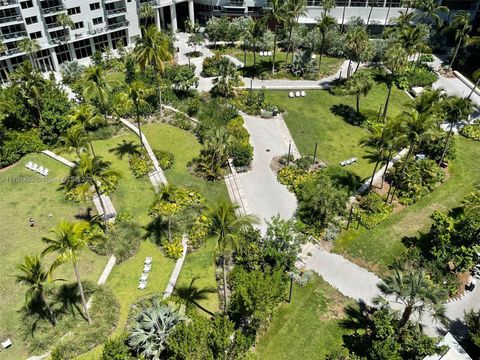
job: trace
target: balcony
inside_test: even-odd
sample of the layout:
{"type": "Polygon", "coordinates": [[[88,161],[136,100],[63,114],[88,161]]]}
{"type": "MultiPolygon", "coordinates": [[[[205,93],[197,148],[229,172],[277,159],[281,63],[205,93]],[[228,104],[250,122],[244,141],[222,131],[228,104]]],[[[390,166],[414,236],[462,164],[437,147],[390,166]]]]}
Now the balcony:
{"type": "Polygon", "coordinates": [[[140,0],[140,5],[147,4],[148,4],[152,6],[160,6],[160,0],[143,0],[145,1],[140,0]]]}
{"type": "Polygon", "coordinates": [[[25,31],[18,31],[20,32],[9,33],[0,35],[0,39],[2,39],[6,41],[17,40],[21,39],[22,38],[27,37],[27,32],[25,31]]]}
{"type": "Polygon", "coordinates": [[[58,6],[53,6],[45,8],[42,8],[42,13],[50,15],[53,14],[60,12],[66,11],[66,9],[65,5],[56,5],[58,6]]]}
{"type": "Polygon", "coordinates": [[[0,24],[2,24],[14,22],[21,22],[23,21],[22,16],[18,15],[14,16],[11,16],[0,18],[0,24]]]}
{"type": "Polygon", "coordinates": [[[109,10],[106,11],[107,17],[112,17],[120,15],[126,13],[126,8],[124,7],[122,8],[120,8],[109,10]]]}
{"type": "Polygon", "coordinates": [[[122,22],[111,24],[107,26],[107,30],[112,30],[123,27],[128,27],[129,25],[129,21],[124,21],[122,22]]]}
{"type": "Polygon", "coordinates": [[[63,27],[56,22],[53,23],[47,24],[47,28],[50,30],[57,28],[61,28],[63,27]]]}
{"type": "Polygon", "coordinates": [[[11,6],[15,5],[18,6],[18,0],[0,0],[0,8],[7,7],[7,6],[11,6]]]}

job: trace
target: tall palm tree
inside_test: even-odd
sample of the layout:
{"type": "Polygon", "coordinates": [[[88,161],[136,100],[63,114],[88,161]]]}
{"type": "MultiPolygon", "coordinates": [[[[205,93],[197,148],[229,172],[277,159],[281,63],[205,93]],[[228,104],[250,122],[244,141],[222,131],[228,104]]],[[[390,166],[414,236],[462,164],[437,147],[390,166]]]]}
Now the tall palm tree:
{"type": "Polygon", "coordinates": [[[109,105],[109,95],[112,89],[118,82],[110,77],[105,71],[104,69],[99,66],[91,66],[85,70],[83,78],[84,89],[83,92],[84,97],[89,100],[97,99],[103,107],[105,119],[107,121],[109,105]]]}
{"type": "Polygon", "coordinates": [[[117,178],[121,176],[117,171],[110,169],[111,163],[105,160],[100,156],[96,156],[92,157],[88,154],[84,153],[80,155],[79,159],[71,170],[71,180],[67,180],[66,185],[67,188],[72,188],[77,186],[81,186],[82,193],[86,196],[90,193],[90,189],[93,188],[101,205],[103,212],[105,231],[108,232],[108,220],[105,205],[101,196],[104,191],[101,190],[102,186],[107,186],[112,185],[112,178],[115,177],[117,178]]]}
{"type": "Polygon", "coordinates": [[[460,11],[454,14],[452,23],[446,28],[455,31],[455,39],[457,43],[451,60],[448,68],[452,68],[454,64],[458,54],[459,49],[462,45],[467,43],[470,37],[469,34],[472,30],[472,21],[470,13],[466,11],[460,11]]]}
{"type": "Polygon", "coordinates": [[[336,19],[330,16],[322,14],[319,20],[316,25],[318,29],[321,38],[320,42],[319,55],[318,64],[319,72],[321,66],[323,54],[325,50],[326,40],[329,32],[337,27],[337,23],[336,19]]]}
{"type": "Polygon", "coordinates": [[[212,89],[212,93],[215,93],[224,97],[231,97],[235,95],[234,87],[239,84],[240,80],[240,76],[235,65],[228,60],[227,58],[223,57],[220,61],[218,65],[218,76],[213,81],[214,86],[212,89]]]}
{"type": "MultiPolygon", "coordinates": [[[[399,11],[399,13],[398,17],[389,20],[390,23],[394,23],[399,27],[397,28],[402,29],[406,27],[410,27],[413,22],[415,16],[415,12],[408,12],[408,7],[406,11],[399,11]]],[[[394,28],[393,28],[392,30],[399,30],[394,28]]]]}
{"type": "Polygon", "coordinates": [[[164,349],[169,335],[174,329],[176,325],[189,320],[185,313],[185,305],[177,305],[173,303],[163,304],[156,298],[150,307],[142,309],[136,318],[133,326],[128,335],[127,341],[129,346],[142,358],[155,360],[159,360],[164,349]]]}
{"type": "Polygon", "coordinates": [[[171,60],[173,56],[170,50],[170,40],[164,33],[158,32],[154,26],[150,26],[145,30],[141,39],[138,39],[135,45],[134,54],[142,70],[144,71],[149,67],[151,67],[153,71],[156,83],[157,95],[158,97],[160,114],[163,115],[161,89],[160,76],[163,72],[165,67],[165,63],[171,60]]]}
{"type": "Polygon", "coordinates": [[[442,0],[424,0],[416,2],[416,6],[421,12],[417,17],[419,22],[424,21],[432,23],[439,29],[443,23],[442,16],[446,15],[449,11],[448,7],[441,5],[442,0]]]}
{"type": "Polygon", "coordinates": [[[336,7],[336,3],[335,0],[320,0],[319,4],[322,9],[323,9],[323,13],[322,16],[325,17],[330,13],[330,11],[336,7]]]}
{"type": "Polygon", "coordinates": [[[444,160],[453,131],[454,124],[467,119],[473,113],[475,109],[473,103],[469,99],[461,98],[456,96],[452,96],[445,101],[442,107],[443,112],[444,116],[444,120],[449,124],[448,134],[446,139],[445,144],[439,164],[441,164],[444,160]]]}
{"type": "MultiPolygon", "coordinates": [[[[408,323],[413,314],[417,314],[420,320],[425,311],[429,313],[437,320],[443,321],[445,318],[445,307],[443,304],[445,294],[444,290],[434,285],[426,273],[423,269],[409,269],[403,272],[397,269],[394,274],[385,278],[378,286],[382,294],[386,297],[393,297],[396,301],[404,306],[399,324],[400,329],[408,323]]],[[[380,303],[388,303],[387,299],[380,297],[375,300],[380,303]]]]}
{"type": "Polygon", "coordinates": [[[365,98],[373,87],[375,83],[370,72],[366,71],[359,71],[354,74],[347,82],[346,86],[349,93],[356,95],[356,110],[357,114],[360,114],[360,97],[362,94],[365,98]]]}
{"type": "Polygon", "coordinates": [[[142,3],[140,7],[139,12],[140,24],[143,20],[144,23],[143,26],[146,27],[151,19],[155,17],[155,12],[156,10],[148,3],[142,3]]]}
{"type": "Polygon", "coordinates": [[[37,69],[36,63],[35,61],[36,57],[36,53],[40,50],[40,46],[38,42],[36,40],[28,38],[27,38],[20,40],[18,43],[18,49],[22,52],[24,52],[29,58],[31,64],[34,69],[37,69]]]}
{"type": "Polygon", "coordinates": [[[263,35],[264,31],[266,30],[264,22],[259,20],[253,20],[248,24],[246,33],[249,35],[244,39],[247,40],[251,45],[251,46],[253,53],[254,66],[256,65],[256,61],[257,45],[263,35]]]}
{"type": "Polygon", "coordinates": [[[388,158],[390,143],[389,145],[390,139],[386,135],[387,133],[386,126],[381,128],[377,127],[370,133],[368,137],[360,141],[360,145],[363,147],[368,147],[367,154],[365,157],[370,162],[375,164],[372,175],[370,179],[369,188],[371,188],[373,184],[375,174],[379,165],[385,162],[388,158]]]}
{"type": "Polygon", "coordinates": [[[478,68],[472,75],[472,76],[475,81],[475,83],[470,92],[467,98],[468,99],[470,100],[474,92],[476,87],[480,84],[480,68],[478,68]]]}
{"type": "MultiPolygon", "coordinates": [[[[85,133],[88,134],[88,131],[97,128],[97,127],[106,123],[105,118],[96,113],[95,108],[91,105],[82,103],[73,108],[72,113],[67,117],[70,121],[77,124],[81,126],[85,133]]],[[[95,156],[95,153],[92,140],[92,137],[88,137],[88,142],[93,156],[95,156]]]]}
{"type": "Polygon", "coordinates": [[[62,220],[55,228],[51,229],[52,237],[45,237],[41,240],[46,243],[47,247],[42,252],[42,256],[53,253],[57,254],[50,268],[50,273],[59,266],[67,261],[71,261],[73,266],[85,315],[89,324],[91,323],[91,318],[88,309],[77,263],[77,253],[87,246],[87,238],[85,235],[86,230],[89,228],[89,224],[85,221],[75,222],[70,222],[66,220],[62,220]]]}
{"type": "Polygon", "coordinates": [[[418,0],[402,0],[401,3],[402,7],[406,7],[405,14],[408,14],[410,9],[416,7],[418,3],[418,0]]]}
{"type": "Polygon", "coordinates": [[[78,158],[80,158],[80,154],[85,150],[88,143],[88,137],[86,133],[83,128],[79,125],[74,125],[67,129],[66,133],[60,137],[59,142],[60,148],[61,146],[61,151],[65,151],[68,153],[75,151],[78,158]]]}
{"type": "Polygon", "coordinates": [[[63,44],[68,48],[69,54],[69,60],[70,58],[70,54],[71,50],[69,45],[68,42],[70,37],[68,32],[67,34],[67,28],[74,28],[75,25],[73,21],[69,16],[67,13],[62,13],[57,16],[56,21],[57,25],[62,27],[63,31],[63,44]]]}
{"type": "Polygon", "coordinates": [[[351,65],[352,61],[357,62],[357,69],[360,62],[365,56],[369,50],[370,46],[369,36],[364,26],[351,26],[347,31],[345,38],[345,46],[347,54],[349,61],[348,65],[347,78],[349,78],[351,74],[351,65]]]}
{"type": "Polygon", "coordinates": [[[193,304],[206,313],[214,317],[214,313],[202,306],[199,302],[200,301],[208,299],[208,295],[216,292],[216,289],[212,287],[199,288],[194,284],[200,277],[193,277],[189,285],[187,286],[177,286],[174,288],[173,295],[177,296],[185,301],[187,306],[193,304]]]}
{"type": "Polygon", "coordinates": [[[292,32],[295,26],[298,25],[298,21],[299,17],[306,14],[306,0],[286,0],[285,5],[285,12],[284,21],[288,28],[289,33],[288,34],[288,46],[286,58],[286,63],[288,63],[288,56],[291,50],[292,54],[292,62],[293,60],[293,54],[295,50],[291,45],[292,32]]]}
{"type": "Polygon", "coordinates": [[[263,15],[263,19],[267,24],[271,24],[274,29],[273,47],[272,66],[272,75],[275,71],[275,65],[277,45],[278,28],[282,23],[285,19],[285,13],[284,4],[282,0],[269,0],[268,5],[269,3],[267,12],[263,15]]]}
{"type": "Polygon", "coordinates": [[[387,83],[388,91],[383,114],[383,118],[384,122],[386,121],[391,93],[394,83],[395,77],[401,73],[407,67],[408,63],[408,54],[401,44],[397,43],[387,50],[383,62],[384,66],[389,70],[389,74],[387,74],[387,83]]]}
{"type": "Polygon", "coordinates": [[[440,89],[427,89],[414,99],[414,100],[404,104],[407,110],[414,110],[422,114],[428,114],[433,116],[441,110],[441,105],[445,97],[440,89]]]}
{"type": "Polygon", "coordinates": [[[16,276],[16,282],[28,286],[28,289],[26,293],[25,300],[27,307],[31,302],[39,296],[46,307],[51,320],[55,326],[56,322],[56,318],[49,302],[45,294],[45,288],[49,280],[49,273],[44,269],[39,256],[25,256],[23,263],[18,265],[17,268],[21,273],[16,276]]]}
{"type": "Polygon", "coordinates": [[[144,148],[146,151],[145,145],[143,140],[143,136],[141,128],[141,111],[150,106],[147,100],[152,94],[151,89],[147,88],[141,81],[135,81],[130,84],[127,84],[125,91],[118,94],[118,102],[122,107],[128,111],[134,111],[137,125],[139,132],[139,136],[142,147],[142,152],[144,148]]]}
{"type": "Polygon", "coordinates": [[[415,26],[406,26],[399,29],[397,36],[397,40],[403,47],[410,56],[424,52],[429,52],[430,48],[426,45],[428,36],[428,30],[424,24],[418,24],[415,26]]]}
{"type": "Polygon", "coordinates": [[[208,230],[210,235],[217,241],[217,250],[218,250],[222,259],[223,281],[224,313],[226,313],[228,304],[227,291],[226,257],[229,251],[240,251],[239,244],[240,232],[258,221],[256,217],[249,215],[245,215],[241,216],[236,214],[238,206],[222,201],[217,204],[214,208],[211,208],[207,215],[209,222],[208,230]]]}

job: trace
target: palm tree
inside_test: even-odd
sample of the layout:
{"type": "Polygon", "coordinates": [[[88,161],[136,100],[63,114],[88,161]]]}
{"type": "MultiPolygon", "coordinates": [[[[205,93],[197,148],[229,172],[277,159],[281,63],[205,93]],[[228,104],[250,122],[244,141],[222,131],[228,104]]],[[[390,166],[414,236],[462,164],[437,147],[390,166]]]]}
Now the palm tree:
{"type": "MultiPolygon", "coordinates": [[[[402,272],[397,269],[394,274],[385,278],[378,286],[382,294],[386,297],[393,297],[396,301],[404,306],[399,324],[400,328],[404,327],[408,322],[413,314],[417,314],[420,320],[424,312],[428,312],[437,320],[443,321],[445,318],[445,307],[442,301],[445,295],[444,290],[434,285],[426,273],[423,269],[412,269],[402,272]]],[[[388,303],[388,300],[381,296],[375,300],[379,303],[388,303]]]]}
{"type": "Polygon", "coordinates": [[[401,3],[402,7],[406,7],[405,14],[408,14],[410,9],[413,8],[415,8],[418,4],[418,0],[402,0],[401,3]]]}
{"type": "Polygon", "coordinates": [[[439,29],[443,23],[442,16],[447,14],[449,11],[448,7],[441,5],[442,0],[423,0],[416,3],[417,8],[423,12],[419,15],[417,15],[419,23],[423,20],[427,22],[433,22],[439,29]]]}
{"type": "MultiPolygon", "coordinates": [[[[91,105],[83,103],[76,106],[68,117],[70,121],[77,124],[81,126],[86,134],[88,134],[88,131],[106,123],[105,118],[104,118],[95,112],[95,108],[91,105]]],[[[93,156],[95,156],[95,153],[93,145],[92,138],[88,137],[88,141],[93,156]]]]}
{"type": "Polygon", "coordinates": [[[120,174],[110,168],[111,164],[110,162],[106,161],[100,156],[91,156],[85,153],[80,155],[79,159],[71,170],[71,177],[65,184],[67,188],[72,188],[77,186],[81,186],[80,189],[84,196],[90,193],[90,189],[93,188],[100,203],[103,213],[105,231],[108,232],[108,223],[107,214],[104,202],[101,196],[104,191],[101,190],[102,186],[111,186],[113,179],[120,177],[120,174]]]}
{"type": "Polygon", "coordinates": [[[135,81],[130,84],[126,84],[126,90],[118,94],[118,102],[125,110],[129,111],[134,111],[137,125],[139,132],[139,136],[142,147],[142,151],[146,148],[143,139],[143,135],[141,129],[141,111],[146,108],[149,107],[149,103],[147,101],[148,97],[152,95],[151,89],[147,88],[141,81],[135,81]]]}
{"type": "Polygon", "coordinates": [[[223,97],[230,97],[234,96],[234,87],[240,83],[240,77],[236,67],[229,59],[223,57],[220,61],[218,65],[218,76],[213,81],[214,86],[211,90],[213,94],[217,94],[223,97]]]}
{"type": "Polygon", "coordinates": [[[163,304],[157,299],[152,302],[151,307],[142,309],[136,318],[133,326],[129,333],[127,341],[129,346],[142,358],[156,360],[161,359],[161,354],[165,348],[166,343],[169,335],[176,325],[189,320],[185,313],[185,305],[178,306],[172,303],[163,304]]]}
{"type": "Polygon", "coordinates": [[[138,39],[135,45],[134,54],[142,70],[145,71],[149,66],[153,69],[156,85],[160,114],[163,115],[161,91],[160,78],[160,74],[163,73],[165,66],[165,62],[170,61],[173,57],[170,51],[170,40],[164,33],[158,32],[154,26],[150,26],[145,30],[141,39],[138,39]]]}
{"type": "Polygon", "coordinates": [[[453,131],[454,124],[467,119],[475,110],[474,106],[470,100],[462,98],[456,96],[452,96],[445,101],[442,108],[444,116],[444,120],[449,124],[449,129],[444,148],[439,164],[442,164],[444,160],[453,131]]]}
{"type": "Polygon", "coordinates": [[[320,0],[319,4],[323,11],[322,17],[326,17],[330,12],[330,11],[336,7],[336,3],[335,0],[320,0]]]}
{"type": "Polygon", "coordinates": [[[49,279],[49,273],[44,269],[39,256],[25,256],[23,263],[18,265],[17,268],[22,273],[16,276],[16,282],[28,286],[28,289],[26,293],[25,300],[27,307],[31,302],[31,301],[39,297],[46,307],[51,320],[55,326],[56,322],[56,318],[50,304],[45,295],[45,288],[49,279]]]}
{"type": "Polygon", "coordinates": [[[177,203],[177,198],[178,188],[172,185],[168,184],[164,184],[160,189],[155,199],[154,204],[158,204],[161,203],[165,205],[163,213],[167,218],[167,222],[168,240],[170,244],[172,241],[172,227],[173,217],[179,213],[182,209],[181,205],[177,203]]]}
{"type": "Polygon", "coordinates": [[[214,316],[214,313],[202,306],[199,302],[200,301],[208,299],[208,295],[216,292],[216,289],[212,287],[199,288],[194,284],[200,277],[193,277],[189,285],[187,286],[176,286],[173,292],[173,295],[177,296],[186,302],[187,307],[191,304],[196,306],[203,311],[212,316],[214,316]]]}
{"type": "Polygon", "coordinates": [[[287,0],[284,7],[285,15],[284,19],[285,23],[288,27],[289,34],[288,35],[288,46],[286,58],[286,64],[288,61],[288,56],[291,49],[292,53],[292,62],[293,60],[293,54],[295,50],[291,45],[292,32],[294,27],[298,24],[299,17],[306,14],[306,0],[287,0]]]}
{"type": "Polygon", "coordinates": [[[285,13],[284,4],[282,0],[269,0],[269,5],[268,9],[266,13],[263,17],[263,21],[268,24],[268,23],[272,25],[274,29],[273,49],[272,64],[272,75],[275,71],[275,64],[277,44],[278,26],[284,21],[285,17],[285,13]]]}
{"type": "Polygon", "coordinates": [[[36,40],[28,38],[27,38],[20,40],[18,43],[18,49],[22,52],[26,53],[30,60],[32,67],[36,69],[35,57],[36,53],[40,50],[40,46],[36,40]]]}
{"type": "Polygon", "coordinates": [[[476,80],[476,81],[470,92],[468,97],[466,98],[470,100],[474,92],[476,87],[479,85],[480,81],[480,69],[479,67],[472,75],[473,79],[476,80]]]}
{"type": "Polygon", "coordinates": [[[426,45],[428,36],[428,30],[425,25],[421,24],[417,24],[416,26],[406,26],[399,29],[397,36],[397,40],[403,47],[410,56],[418,53],[419,55],[423,52],[429,52],[430,48],[426,45]]]}
{"type": "Polygon", "coordinates": [[[207,215],[209,222],[208,231],[211,236],[214,237],[217,243],[217,249],[219,252],[222,259],[223,279],[224,312],[226,313],[228,303],[227,292],[226,258],[229,251],[240,251],[239,244],[240,232],[258,221],[256,217],[249,215],[240,216],[235,213],[239,206],[222,201],[217,204],[215,208],[211,208],[207,215]]]}
{"type": "Polygon", "coordinates": [[[319,72],[321,65],[322,61],[322,57],[325,50],[326,41],[328,33],[332,30],[337,26],[337,22],[336,19],[330,16],[322,14],[322,15],[317,24],[318,25],[316,25],[319,31],[321,39],[319,51],[319,57],[318,64],[319,72]]]}
{"type": "Polygon", "coordinates": [[[86,69],[84,74],[83,81],[84,86],[83,93],[84,97],[90,100],[97,99],[103,107],[105,117],[105,121],[107,121],[109,105],[109,95],[112,89],[118,82],[110,77],[105,71],[104,69],[99,66],[93,66],[86,69]]]}
{"type": "Polygon", "coordinates": [[[263,22],[259,20],[253,20],[248,24],[246,33],[249,35],[244,38],[247,42],[250,42],[251,46],[253,52],[254,66],[256,65],[256,59],[257,45],[259,41],[263,35],[265,30],[266,30],[263,22]]]}
{"type": "Polygon", "coordinates": [[[69,38],[69,34],[67,34],[67,27],[72,29],[75,25],[73,21],[68,15],[67,13],[62,13],[58,15],[56,19],[56,23],[57,25],[62,27],[63,29],[63,41],[64,45],[68,48],[69,52],[69,60],[70,58],[70,47],[68,43],[69,38]]]}
{"type": "Polygon", "coordinates": [[[387,136],[386,125],[382,128],[377,127],[373,130],[368,137],[360,141],[360,145],[363,147],[368,147],[370,148],[365,156],[366,159],[370,162],[375,164],[371,178],[370,177],[369,189],[372,187],[374,179],[375,174],[379,165],[388,160],[388,156],[390,148],[390,140],[387,136]]]}
{"type": "Polygon", "coordinates": [[[414,12],[403,11],[399,11],[399,14],[397,18],[393,18],[388,21],[391,23],[395,23],[398,27],[398,29],[392,28],[393,31],[398,31],[396,30],[402,29],[406,27],[410,27],[413,22],[415,16],[414,12]]]}
{"type": "Polygon", "coordinates": [[[87,238],[84,234],[89,227],[88,223],[84,221],[76,222],[70,222],[66,220],[62,220],[57,226],[56,228],[51,229],[52,237],[49,238],[45,237],[41,239],[45,242],[47,246],[42,252],[42,256],[53,253],[57,255],[50,268],[50,273],[62,264],[68,261],[72,262],[80,294],[85,315],[89,324],[91,323],[91,320],[87,305],[78,267],[77,260],[77,253],[87,246],[87,238]]]}
{"type": "Polygon", "coordinates": [[[454,14],[452,22],[447,29],[455,31],[455,39],[457,42],[449,67],[451,69],[457,57],[459,49],[463,44],[467,43],[470,37],[469,34],[472,30],[472,21],[470,13],[466,11],[460,11],[454,14]]]}
{"type": "Polygon", "coordinates": [[[383,63],[384,65],[390,72],[387,76],[387,83],[388,91],[383,114],[383,118],[384,122],[386,121],[389,103],[394,82],[395,77],[405,69],[408,64],[408,54],[401,44],[397,43],[390,48],[386,51],[383,63]]]}
{"type": "Polygon", "coordinates": [[[347,82],[346,86],[349,93],[356,95],[356,111],[359,116],[360,113],[360,97],[362,94],[365,98],[375,84],[371,74],[369,71],[359,71],[353,75],[347,82]]]}
{"type": "Polygon", "coordinates": [[[88,137],[81,125],[75,125],[67,129],[66,134],[60,137],[59,142],[60,147],[61,151],[65,151],[70,154],[73,150],[76,152],[78,158],[80,158],[80,154],[85,150],[88,143],[88,137]]]}
{"type": "Polygon", "coordinates": [[[351,26],[347,31],[345,38],[345,46],[347,54],[349,61],[347,74],[347,78],[349,78],[351,74],[351,65],[352,61],[357,61],[357,70],[359,64],[361,60],[365,58],[370,49],[370,43],[368,34],[366,30],[363,26],[351,26]]]}
{"type": "Polygon", "coordinates": [[[405,107],[410,110],[414,110],[422,114],[428,114],[433,116],[441,110],[441,104],[445,97],[440,89],[427,89],[414,99],[413,102],[409,102],[404,104],[405,107]]]}
{"type": "Polygon", "coordinates": [[[155,16],[155,12],[156,10],[148,3],[144,3],[140,5],[139,13],[140,23],[141,23],[143,19],[144,23],[143,26],[146,27],[151,19],[155,16]]]}
{"type": "Polygon", "coordinates": [[[208,179],[218,179],[221,175],[221,168],[226,165],[229,157],[229,146],[232,141],[232,139],[225,127],[221,127],[210,130],[200,154],[199,168],[200,172],[205,174],[208,179]]]}

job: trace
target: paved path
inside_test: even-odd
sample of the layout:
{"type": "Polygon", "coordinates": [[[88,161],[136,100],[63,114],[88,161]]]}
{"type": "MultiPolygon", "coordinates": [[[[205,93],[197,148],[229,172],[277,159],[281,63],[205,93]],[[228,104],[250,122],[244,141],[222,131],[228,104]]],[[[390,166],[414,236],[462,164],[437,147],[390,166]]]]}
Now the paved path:
{"type": "Polygon", "coordinates": [[[187,251],[187,238],[185,234],[182,239],[182,244],[183,248],[181,257],[178,259],[173,270],[165,291],[163,297],[164,299],[170,296],[172,293],[174,289],[184,263],[187,251]]]}
{"type": "Polygon", "coordinates": [[[243,114],[245,125],[250,134],[250,140],[254,148],[254,156],[251,170],[247,172],[238,174],[238,180],[251,213],[257,215],[261,221],[260,228],[263,233],[266,229],[265,219],[270,220],[272,216],[279,214],[282,218],[288,219],[292,217],[297,206],[295,195],[288,191],[287,187],[278,182],[275,174],[270,167],[271,162],[274,157],[288,153],[288,142],[284,141],[284,136],[276,121],[269,119],[264,119],[243,114]]]}

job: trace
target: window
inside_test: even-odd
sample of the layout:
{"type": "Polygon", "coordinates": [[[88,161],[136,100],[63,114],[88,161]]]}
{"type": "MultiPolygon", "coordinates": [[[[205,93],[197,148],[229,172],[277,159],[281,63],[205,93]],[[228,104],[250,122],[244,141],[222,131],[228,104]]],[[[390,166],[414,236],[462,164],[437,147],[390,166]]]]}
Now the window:
{"type": "Polygon", "coordinates": [[[100,9],[100,3],[98,2],[96,3],[94,3],[90,4],[90,10],[93,10],[91,11],[95,10],[100,9]]]}
{"type": "Polygon", "coordinates": [[[84,28],[84,23],[85,22],[82,21],[74,23],[74,29],[79,29],[84,28]]]}
{"type": "Polygon", "coordinates": [[[106,35],[101,35],[94,38],[93,38],[95,50],[98,51],[103,51],[104,49],[109,47],[108,38],[108,36],[106,35]]]}
{"type": "Polygon", "coordinates": [[[94,18],[93,20],[93,24],[96,25],[103,23],[103,18],[101,17],[97,17],[99,18],[94,18]]]}
{"type": "Polygon", "coordinates": [[[21,2],[21,8],[23,9],[32,8],[33,6],[33,2],[32,0],[28,0],[28,1],[21,2]]]}
{"type": "Polygon", "coordinates": [[[81,40],[74,43],[75,54],[77,59],[88,57],[92,55],[92,48],[90,42],[90,40],[81,40]]]}
{"type": "Polygon", "coordinates": [[[68,15],[72,15],[79,14],[81,12],[80,7],[75,7],[67,9],[68,15]]]}
{"type": "Polygon", "coordinates": [[[39,32],[30,33],[29,35],[31,39],[38,39],[42,37],[42,35],[41,31],[37,31],[39,32]]]}
{"type": "Polygon", "coordinates": [[[37,16],[31,16],[33,17],[29,17],[25,18],[26,24],[28,25],[33,24],[38,22],[38,20],[37,16]]]}

